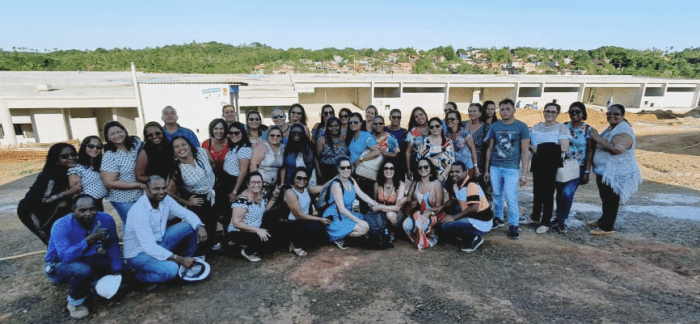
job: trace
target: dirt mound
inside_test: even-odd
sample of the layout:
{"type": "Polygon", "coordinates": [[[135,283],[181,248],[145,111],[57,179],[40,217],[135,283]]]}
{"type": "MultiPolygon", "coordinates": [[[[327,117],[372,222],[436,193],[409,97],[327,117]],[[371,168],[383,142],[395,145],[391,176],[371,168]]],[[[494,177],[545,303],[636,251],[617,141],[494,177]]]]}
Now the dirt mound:
{"type": "Polygon", "coordinates": [[[45,160],[48,150],[7,150],[5,151],[0,151],[0,162],[6,163],[28,161],[32,161],[45,160]]]}
{"type": "Polygon", "coordinates": [[[671,110],[664,110],[658,109],[656,110],[643,110],[639,113],[642,114],[651,114],[655,115],[658,119],[676,119],[678,115],[674,114],[671,110]]]}
{"type": "Polygon", "coordinates": [[[687,117],[700,118],[700,107],[697,107],[689,111],[682,115],[683,117],[687,117]]]}

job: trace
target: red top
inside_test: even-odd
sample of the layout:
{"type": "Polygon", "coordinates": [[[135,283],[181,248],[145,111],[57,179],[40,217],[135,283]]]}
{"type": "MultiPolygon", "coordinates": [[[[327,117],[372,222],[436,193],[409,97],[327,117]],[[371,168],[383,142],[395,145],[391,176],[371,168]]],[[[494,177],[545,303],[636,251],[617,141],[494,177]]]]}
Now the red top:
{"type": "Polygon", "coordinates": [[[209,138],[202,143],[202,147],[207,150],[210,154],[214,163],[213,164],[213,170],[216,174],[220,173],[223,169],[223,165],[225,160],[226,155],[228,152],[228,143],[226,140],[222,150],[217,152],[210,142],[209,138]]]}

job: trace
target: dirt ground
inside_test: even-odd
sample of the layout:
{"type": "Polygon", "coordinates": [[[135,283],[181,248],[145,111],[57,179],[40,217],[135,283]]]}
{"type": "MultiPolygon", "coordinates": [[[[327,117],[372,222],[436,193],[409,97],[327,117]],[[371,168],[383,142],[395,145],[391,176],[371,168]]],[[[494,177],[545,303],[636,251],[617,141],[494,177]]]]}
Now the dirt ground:
{"type": "MultiPolygon", "coordinates": [[[[599,200],[595,183],[582,186],[577,193],[568,234],[537,234],[530,228],[522,228],[521,240],[509,240],[503,227],[486,235],[484,245],[474,253],[458,252],[454,245],[439,245],[429,250],[418,252],[405,241],[397,241],[392,249],[377,251],[358,247],[342,250],[329,246],[310,251],[306,257],[300,258],[282,251],[264,257],[262,262],[251,263],[230,255],[216,255],[207,259],[212,267],[212,275],[204,283],[169,283],[150,293],[127,288],[112,300],[95,299],[91,316],[82,322],[115,323],[176,323],[193,322],[216,323],[652,323],[700,323],[700,221],[700,212],[694,215],[673,215],[700,211],[700,122],[696,119],[634,121],[633,126],[638,135],[638,158],[645,180],[639,191],[621,211],[616,227],[619,232],[609,237],[591,237],[582,223],[599,217],[599,200]],[[664,213],[649,213],[647,207],[662,207],[664,213]]],[[[71,322],[66,309],[67,286],[52,285],[43,274],[43,254],[0,262],[0,323],[38,323],[71,322]]],[[[34,177],[28,177],[0,186],[0,257],[42,250],[43,246],[17,219],[12,207],[23,195],[34,177]]],[[[532,190],[530,183],[520,190],[521,215],[528,215],[531,210],[532,190]]]]}

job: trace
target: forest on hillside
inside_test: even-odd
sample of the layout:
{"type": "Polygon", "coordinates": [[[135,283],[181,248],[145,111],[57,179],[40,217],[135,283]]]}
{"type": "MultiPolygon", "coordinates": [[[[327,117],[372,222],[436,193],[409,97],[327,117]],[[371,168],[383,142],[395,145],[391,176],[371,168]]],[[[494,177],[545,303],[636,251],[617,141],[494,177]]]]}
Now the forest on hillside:
{"type": "Polygon", "coordinates": [[[591,50],[570,50],[520,47],[455,49],[451,46],[439,47],[422,51],[411,48],[379,49],[328,48],[317,50],[299,48],[279,49],[259,43],[231,45],[214,42],[204,43],[193,42],[188,44],[139,49],[122,48],[87,50],[41,50],[25,48],[0,49],[0,71],[125,71],[130,69],[130,62],[135,62],[138,71],[156,73],[216,73],[223,74],[272,73],[276,67],[285,66],[292,67],[296,73],[329,73],[323,66],[323,62],[334,62],[340,67],[351,64],[357,69],[357,61],[368,62],[370,72],[379,71],[397,63],[408,62],[412,63],[411,73],[430,73],[475,74],[502,73],[497,69],[483,67],[490,63],[524,62],[538,67],[529,71],[522,68],[515,68],[522,74],[562,74],[562,71],[585,71],[585,74],[602,75],[618,74],[676,78],[700,78],[700,48],[690,48],[679,51],[655,49],[639,50],[616,47],[603,47],[591,50]],[[320,69],[314,68],[312,62],[322,62],[320,69]]]}

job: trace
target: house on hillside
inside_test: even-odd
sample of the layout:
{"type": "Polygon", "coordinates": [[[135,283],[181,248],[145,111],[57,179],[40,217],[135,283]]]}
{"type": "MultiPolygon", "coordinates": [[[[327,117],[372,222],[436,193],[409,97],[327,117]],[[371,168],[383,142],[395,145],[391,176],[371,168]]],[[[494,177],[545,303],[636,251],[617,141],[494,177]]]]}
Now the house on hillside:
{"type": "Polygon", "coordinates": [[[446,60],[446,59],[445,55],[441,55],[437,58],[437,62],[445,62],[446,60]]]}
{"type": "Polygon", "coordinates": [[[536,71],[536,64],[532,63],[526,63],[522,65],[523,71],[523,72],[527,74],[527,73],[531,72],[536,71]]]}
{"type": "Polygon", "coordinates": [[[401,71],[403,71],[400,73],[404,73],[408,74],[412,73],[413,69],[413,64],[411,63],[398,63],[398,65],[401,71]]]}
{"type": "Polygon", "coordinates": [[[420,57],[416,55],[410,55],[409,58],[409,62],[414,63],[418,60],[420,59],[420,57]]]}
{"type": "Polygon", "coordinates": [[[299,61],[300,63],[309,65],[313,64],[313,61],[309,59],[299,59],[299,61]]]}
{"type": "Polygon", "coordinates": [[[343,57],[338,55],[333,55],[333,60],[337,63],[339,63],[343,61],[343,57]]]}
{"type": "Polygon", "coordinates": [[[466,61],[466,60],[470,58],[470,55],[467,53],[459,53],[459,59],[466,61]]]}
{"type": "Polygon", "coordinates": [[[265,64],[261,64],[254,66],[254,73],[263,74],[264,74],[265,64]]]}
{"type": "Polygon", "coordinates": [[[284,64],[281,66],[273,68],[273,74],[283,74],[294,73],[295,70],[294,67],[286,64],[284,64]]]}
{"type": "Polygon", "coordinates": [[[560,64],[559,63],[558,61],[550,61],[548,62],[544,62],[545,65],[549,67],[554,69],[558,68],[560,64]]]}
{"type": "Polygon", "coordinates": [[[571,64],[574,60],[567,56],[567,57],[564,58],[564,63],[567,65],[571,64]]]}

